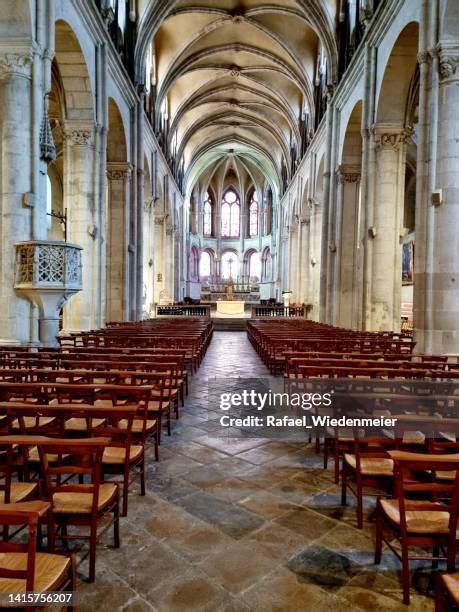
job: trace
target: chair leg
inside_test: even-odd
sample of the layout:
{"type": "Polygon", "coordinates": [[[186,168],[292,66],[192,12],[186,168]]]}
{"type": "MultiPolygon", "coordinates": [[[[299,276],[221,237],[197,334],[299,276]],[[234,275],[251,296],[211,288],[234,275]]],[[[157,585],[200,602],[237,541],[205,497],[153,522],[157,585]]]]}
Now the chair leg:
{"type": "Polygon", "coordinates": [[[123,488],[122,499],[122,509],[121,516],[123,517],[127,516],[128,506],[128,496],[129,490],[128,492],[129,474],[129,470],[124,476],[123,488]]]}
{"type": "Polygon", "coordinates": [[[406,543],[402,540],[402,576],[403,598],[403,603],[409,606],[410,602],[410,575],[409,570],[408,549],[406,543]]]}
{"type": "Polygon", "coordinates": [[[160,428],[158,425],[159,421],[157,419],[156,424],[156,430],[154,436],[155,459],[155,461],[159,461],[159,452],[160,432],[160,428]]]}
{"type": "Polygon", "coordinates": [[[89,563],[89,573],[88,582],[94,582],[96,574],[96,557],[97,535],[97,521],[95,525],[91,525],[90,540],[89,563]]]}
{"type": "MultiPolygon", "coordinates": [[[[76,561],[75,556],[72,552],[71,558],[70,579],[69,590],[74,593],[76,590],[76,561]]],[[[67,610],[69,612],[74,612],[75,608],[73,604],[69,606],[68,605],[67,610]]]]}
{"type": "Polygon", "coordinates": [[[320,435],[318,434],[316,434],[315,443],[315,450],[316,454],[319,454],[320,452],[320,435]]]}
{"type": "Polygon", "coordinates": [[[347,503],[347,472],[344,464],[343,462],[342,476],[342,480],[341,499],[341,505],[346,507],[347,503]]]}
{"type": "Polygon", "coordinates": [[[114,548],[119,548],[120,546],[120,541],[119,520],[119,505],[118,500],[113,510],[114,518],[114,548]]]}
{"type": "Polygon", "coordinates": [[[382,535],[382,529],[383,531],[382,523],[382,519],[379,506],[379,501],[376,511],[376,530],[375,553],[375,557],[374,561],[375,565],[379,565],[381,563],[382,551],[382,542],[383,544],[382,535]]]}
{"type": "Polygon", "coordinates": [[[142,458],[142,460],[140,466],[140,480],[141,492],[141,496],[145,496],[146,494],[145,473],[145,456],[143,453],[142,458]]]}
{"type": "MultiPolygon", "coordinates": [[[[440,552],[440,548],[439,544],[435,544],[432,551],[433,557],[438,557],[440,552]]],[[[433,559],[432,562],[432,569],[437,569],[439,564],[438,559],[433,559]]]]}
{"type": "Polygon", "coordinates": [[[359,478],[357,480],[357,527],[360,529],[364,528],[363,527],[363,494],[362,485],[359,478]]]}
{"type": "Polygon", "coordinates": [[[167,413],[167,426],[168,436],[172,435],[171,434],[171,418],[170,407],[167,413]]]}
{"type": "Polygon", "coordinates": [[[339,484],[340,464],[340,457],[339,452],[338,443],[335,439],[334,444],[334,480],[335,484],[339,484]]]}

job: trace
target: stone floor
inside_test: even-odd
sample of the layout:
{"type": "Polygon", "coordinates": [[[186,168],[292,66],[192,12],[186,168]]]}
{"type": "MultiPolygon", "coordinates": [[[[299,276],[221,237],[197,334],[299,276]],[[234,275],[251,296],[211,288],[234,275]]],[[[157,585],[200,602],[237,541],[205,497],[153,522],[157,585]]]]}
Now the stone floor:
{"type": "MultiPolygon", "coordinates": [[[[344,510],[339,504],[339,491],[333,483],[331,471],[324,471],[311,445],[260,439],[227,440],[221,434],[216,405],[208,405],[207,380],[213,377],[258,377],[268,374],[243,332],[217,332],[199,371],[192,379],[188,400],[170,438],[164,436],[160,452],[160,463],[149,460],[147,497],[131,495],[128,518],[122,519],[122,545],[120,550],[111,549],[109,533],[98,551],[96,583],[79,583],[80,610],[130,610],[240,612],[255,610],[264,612],[338,609],[382,611],[402,610],[398,561],[387,550],[378,569],[373,564],[373,529],[369,502],[364,530],[355,529],[355,514],[352,505],[344,510]]],[[[430,571],[420,567],[414,572],[411,610],[433,610],[433,600],[425,595],[430,587],[430,571]]]]}

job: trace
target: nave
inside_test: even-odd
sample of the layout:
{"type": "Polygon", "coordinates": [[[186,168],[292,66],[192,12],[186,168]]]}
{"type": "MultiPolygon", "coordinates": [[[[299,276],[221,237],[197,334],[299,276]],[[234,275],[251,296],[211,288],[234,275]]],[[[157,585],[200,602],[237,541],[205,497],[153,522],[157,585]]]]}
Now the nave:
{"type": "MultiPolygon", "coordinates": [[[[374,565],[374,520],[370,520],[375,498],[365,498],[365,520],[363,532],[355,527],[355,501],[350,497],[346,509],[340,505],[340,486],[333,483],[333,461],[328,470],[323,470],[323,457],[315,452],[314,444],[285,442],[265,439],[229,440],[222,436],[217,398],[208,402],[208,379],[232,377],[267,377],[269,372],[249,343],[245,332],[214,332],[213,339],[197,374],[191,379],[189,396],[170,437],[163,435],[159,463],[147,461],[147,497],[131,496],[128,516],[121,523],[122,547],[120,552],[101,548],[98,552],[97,580],[93,585],[81,584],[80,595],[84,611],[104,606],[108,609],[181,611],[185,610],[241,612],[252,610],[324,610],[349,608],[353,610],[403,610],[399,563],[389,551],[385,552],[380,566],[374,565]]],[[[417,571],[409,610],[433,610],[434,600],[425,596],[431,573],[417,571]]]]}
{"type": "MultiPolygon", "coordinates": [[[[18,578],[42,591],[76,590],[78,610],[270,610],[327,609],[332,605],[355,610],[403,610],[408,602],[412,610],[433,610],[434,598],[455,596],[444,588],[448,579],[455,586],[456,529],[459,501],[457,392],[458,357],[414,355],[412,337],[397,332],[370,334],[293,318],[251,319],[245,332],[215,332],[209,318],[183,318],[112,324],[105,328],[60,336],[60,349],[2,346],[0,350],[1,467],[3,502],[0,506],[2,565],[14,566],[18,578]],[[393,423],[319,425],[309,432],[299,425],[296,439],[222,427],[222,393],[241,391],[267,378],[269,390],[279,386],[302,393],[335,389],[330,416],[397,417],[393,423]],[[31,583],[31,565],[17,572],[18,536],[16,528],[25,524],[29,531],[28,559],[37,559],[38,579],[31,583]],[[409,552],[403,567],[393,554],[401,551],[409,552]],[[439,575],[444,583],[435,590],[439,575]]],[[[14,587],[0,568],[0,593],[10,592],[14,587]]]]}

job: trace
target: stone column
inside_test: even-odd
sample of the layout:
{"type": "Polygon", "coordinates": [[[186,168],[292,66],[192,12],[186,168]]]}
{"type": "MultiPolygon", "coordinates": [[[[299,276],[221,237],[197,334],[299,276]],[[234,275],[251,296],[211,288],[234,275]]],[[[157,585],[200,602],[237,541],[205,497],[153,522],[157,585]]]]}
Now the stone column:
{"type": "Polygon", "coordinates": [[[401,330],[401,284],[402,250],[401,239],[403,220],[406,144],[409,135],[407,131],[399,126],[393,125],[379,124],[374,127],[376,162],[376,177],[374,220],[374,225],[368,228],[368,240],[372,241],[372,257],[371,296],[369,329],[375,331],[401,330]]]}
{"type": "Polygon", "coordinates": [[[165,216],[155,216],[154,222],[155,228],[155,238],[154,242],[155,248],[155,270],[156,274],[155,278],[154,297],[155,303],[159,303],[161,291],[166,288],[165,283],[165,263],[164,256],[165,234],[165,216]]]}
{"type": "Polygon", "coordinates": [[[300,223],[299,228],[300,232],[298,256],[298,303],[302,304],[302,303],[306,304],[308,300],[308,289],[307,289],[310,276],[308,263],[310,256],[310,210],[308,215],[300,218],[300,223]]]}
{"type": "Polygon", "coordinates": [[[176,273],[174,259],[175,261],[175,240],[176,228],[172,225],[167,225],[166,230],[164,256],[165,288],[167,289],[171,301],[175,299],[175,277],[176,273]]]}
{"type": "Polygon", "coordinates": [[[338,292],[339,298],[339,313],[338,322],[340,326],[358,329],[358,309],[361,302],[361,286],[360,249],[361,245],[360,224],[360,172],[358,168],[349,166],[341,166],[339,175],[342,206],[341,228],[338,228],[340,257],[338,259],[340,267],[338,292]]]}
{"type": "Polygon", "coordinates": [[[153,210],[154,200],[149,198],[145,200],[144,211],[145,216],[144,229],[144,249],[143,253],[145,293],[143,306],[144,312],[144,316],[149,317],[153,316],[154,291],[155,283],[155,265],[154,246],[155,232],[153,210]]]}
{"type": "Polygon", "coordinates": [[[97,214],[95,207],[93,172],[94,172],[94,124],[88,122],[66,121],[64,125],[64,207],[67,208],[68,222],[67,240],[82,247],[82,291],[64,308],[64,328],[66,332],[94,329],[97,325],[98,304],[96,283],[97,267],[100,263],[98,253],[97,240],[101,230],[96,224],[97,214]]]}
{"type": "Polygon", "coordinates": [[[32,138],[32,130],[39,130],[39,125],[31,126],[30,118],[31,92],[31,54],[29,48],[0,54],[0,128],[1,132],[0,145],[0,215],[1,223],[0,239],[1,243],[0,270],[0,343],[25,342],[29,341],[31,335],[30,314],[30,306],[27,300],[21,298],[14,292],[15,254],[14,243],[31,239],[31,222],[32,208],[36,203],[37,194],[31,193],[32,138]]]}
{"type": "Polygon", "coordinates": [[[128,192],[132,169],[131,163],[109,162],[107,166],[108,194],[107,217],[107,245],[106,250],[107,272],[106,276],[107,282],[107,300],[106,321],[121,321],[128,319],[129,295],[128,263],[127,250],[129,241],[127,212],[129,207],[129,197],[128,192]]]}
{"type": "Polygon", "coordinates": [[[287,226],[283,228],[280,241],[280,264],[279,268],[280,278],[280,292],[284,291],[289,290],[289,243],[289,232],[290,228],[287,226]]]}
{"type": "Polygon", "coordinates": [[[296,302],[298,294],[297,278],[298,262],[298,253],[299,231],[298,219],[295,215],[290,227],[289,238],[289,271],[288,290],[293,292],[291,297],[292,302],[296,302]]]}
{"type": "Polygon", "coordinates": [[[432,279],[432,296],[428,303],[432,310],[427,320],[432,322],[432,329],[425,331],[428,338],[427,344],[433,353],[459,353],[459,242],[457,234],[459,223],[459,120],[458,112],[459,104],[459,43],[446,45],[442,43],[440,50],[440,84],[438,116],[437,165],[436,181],[438,191],[433,194],[432,203],[436,205],[434,213],[432,279]]]}

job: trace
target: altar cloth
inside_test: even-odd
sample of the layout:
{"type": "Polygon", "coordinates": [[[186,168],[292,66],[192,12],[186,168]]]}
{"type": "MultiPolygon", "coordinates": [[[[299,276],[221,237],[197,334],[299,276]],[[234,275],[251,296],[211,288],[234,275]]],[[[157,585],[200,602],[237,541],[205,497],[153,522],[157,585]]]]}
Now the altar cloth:
{"type": "Polygon", "coordinates": [[[221,314],[230,315],[244,314],[245,302],[236,300],[232,301],[221,300],[216,302],[216,307],[217,313],[221,314]]]}

